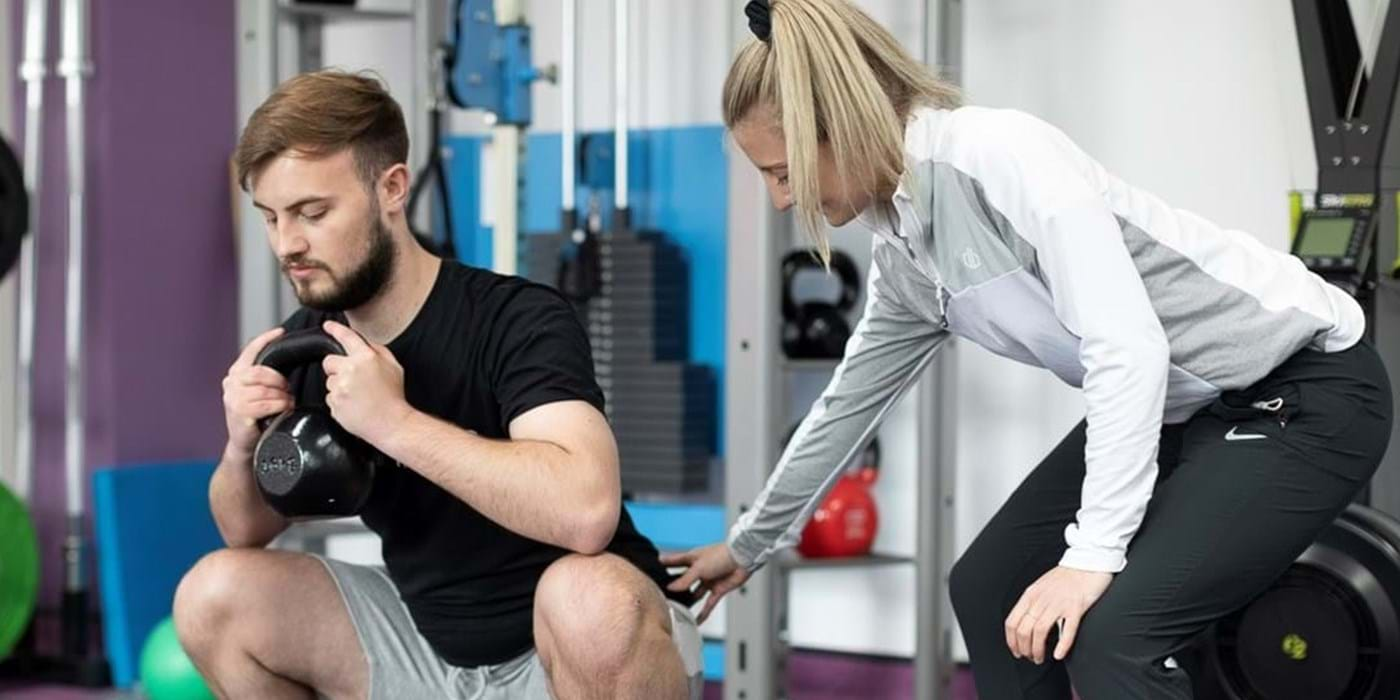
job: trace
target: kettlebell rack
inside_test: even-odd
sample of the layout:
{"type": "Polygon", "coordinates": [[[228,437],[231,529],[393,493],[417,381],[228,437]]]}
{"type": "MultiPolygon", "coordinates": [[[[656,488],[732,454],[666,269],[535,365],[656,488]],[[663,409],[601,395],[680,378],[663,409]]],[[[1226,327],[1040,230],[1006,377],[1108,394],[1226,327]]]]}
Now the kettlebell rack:
{"type": "MultiPolygon", "coordinates": [[[[915,569],[915,697],[925,700],[946,698],[952,670],[951,606],[943,592],[953,557],[954,372],[955,354],[950,339],[902,401],[914,401],[917,446],[913,464],[889,464],[884,470],[912,468],[917,471],[917,533],[914,557],[881,554],[845,559],[809,560],[784,552],[725,599],[725,700],[762,700],[787,697],[782,682],[789,643],[787,608],[791,572],[819,568],[914,565],[915,569]]],[[[724,389],[726,522],[732,523],[752,504],[780,454],[781,435],[785,434],[790,382],[795,375],[832,371],[838,361],[786,358],[780,336],[781,261],[796,236],[792,217],[775,212],[755,171],[744,158],[731,155],[728,166],[728,186],[725,385],[724,389]]],[[[925,0],[924,59],[956,77],[961,41],[961,0],[925,0]]],[[[741,3],[732,3],[731,38],[735,51],[750,38],[741,3]]]]}
{"type": "MultiPolygon", "coordinates": [[[[882,470],[911,467],[917,471],[917,540],[914,557],[876,553],[858,558],[805,559],[792,552],[781,553],[726,599],[724,694],[725,700],[752,700],[786,697],[782,686],[789,643],[787,609],[792,572],[813,569],[911,565],[915,566],[915,697],[936,700],[944,696],[951,673],[951,610],[943,591],[952,559],[952,473],[954,450],[951,410],[954,359],[949,340],[903,401],[914,401],[918,430],[915,464],[882,466],[882,470]]],[[[751,505],[781,453],[791,381],[800,375],[831,373],[838,360],[786,358],[778,333],[782,323],[779,300],[781,247],[792,238],[792,219],[773,212],[749,164],[730,162],[725,398],[725,488],[726,522],[732,523],[751,505]]]]}

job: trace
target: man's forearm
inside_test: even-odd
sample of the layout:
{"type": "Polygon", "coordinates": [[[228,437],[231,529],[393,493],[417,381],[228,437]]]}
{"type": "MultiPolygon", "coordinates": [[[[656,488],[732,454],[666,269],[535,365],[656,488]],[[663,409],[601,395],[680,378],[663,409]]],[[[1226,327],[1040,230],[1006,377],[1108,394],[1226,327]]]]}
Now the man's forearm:
{"type": "Polygon", "coordinates": [[[227,448],[210,482],[210,503],[213,516],[222,537],[229,547],[263,547],[287,527],[289,521],[268,506],[257,489],[251,463],[251,456],[227,448]]]}
{"type": "Polygon", "coordinates": [[[594,469],[578,464],[583,455],[572,454],[557,444],[539,441],[487,439],[420,412],[412,411],[378,448],[408,468],[417,472],[505,528],[532,539],[582,553],[595,553],[603,550],[612,539],[619,517],[621,495],[616,469],[594,469]]]}

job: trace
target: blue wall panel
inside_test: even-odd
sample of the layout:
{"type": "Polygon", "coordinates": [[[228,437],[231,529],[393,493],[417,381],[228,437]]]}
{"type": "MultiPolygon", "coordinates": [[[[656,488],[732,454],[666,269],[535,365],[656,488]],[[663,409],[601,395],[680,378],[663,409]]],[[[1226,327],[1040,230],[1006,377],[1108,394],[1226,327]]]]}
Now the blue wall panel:
{"type": "MultiPolygon", "coordinates": [[[[712,368],[717,378],[723,377],[725,317],[725,261],[727,181],[723,128],[716,125],[632,131],[629,140],[630,205],[634,228],[663,231],[683,250],[690,269],[691,296],[689,360],[712,368]]],[[[481,136],[456,136],[446,139],[452,155],[449,165],[454,209],[455,241],[465,263],[485,267],[491,266],[491,228],[482,225],[480,191],[483,147],[488,138],[481,136]]],[[[550,232],[558,230],[561,201],[559,133],[531,133],[526,144],[523,229],[528,232],[550,232]]],[[[722,384],[720,380],[717,410],[719,451],[723,451],[722,384]]],[[[612,191],[599,191],[606,222],[612,206],[612,191]]],[[[587,210],[588,192],[581,187],[575,199],[582,215],[587,210]]]]}

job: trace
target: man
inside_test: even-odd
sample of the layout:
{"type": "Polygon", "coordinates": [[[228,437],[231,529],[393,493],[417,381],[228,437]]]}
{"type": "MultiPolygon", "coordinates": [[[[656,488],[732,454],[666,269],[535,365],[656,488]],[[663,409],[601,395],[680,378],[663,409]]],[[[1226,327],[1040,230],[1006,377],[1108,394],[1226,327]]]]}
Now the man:
{"type": "Polygon", "coordinates": [[[416,243],[406,220],[408,141],[401,110],[377,80],[338,72],[317,72],[288,80],[251,116],[236,151],[237,177],[267,221],[268,239],[303,307],[283,324],[248,343],[222,382],[229,440],[209,488],[213,516],[229,548],[207,556],[188,573],[176,593],[175,620],[183,646],[218,695],[236,698],[549,698],[686,698],[698,694],[699,638],[687,609],[662,594],[668,578],[651,543],[638,534],[620,503],[619,457],[593,373],[588,339],[567,301],[548,288],[436,258],[416,243]],[[303,404],[323,401],[339,424],[402,465],[378,473],[362,520],[382,538],[386,570],[262,548],[289,524],[263,502],[255,487],[250,457],[258,439],[257,419],[303,404]],[[320,326],[348,350],[287,377],[251,362],[260,350],[285,331],[320,326]]]}

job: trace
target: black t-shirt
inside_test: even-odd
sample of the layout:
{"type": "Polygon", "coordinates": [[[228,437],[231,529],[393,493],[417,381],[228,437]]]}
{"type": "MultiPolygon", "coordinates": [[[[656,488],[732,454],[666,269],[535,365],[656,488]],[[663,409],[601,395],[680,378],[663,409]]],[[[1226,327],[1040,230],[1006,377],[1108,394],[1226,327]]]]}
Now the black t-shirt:
{"type": "MultiPolygon", "coordinates": [[[[521,279],[445,261],[426,302],[407,328],[387,346],[404,369],[406,399],[417,409],[489,438],[508,438],[508,423],[529,409],[559,400],[583,400],[602,410],[604,397],[596,382],[588,339],[570,304],[553,289],[521,279]]],[[[367,526],[381,536],[385,563],[420,632],[449,664],[466,667],[501,663],[532,648],[532,599],[539,577],[550,564],[569,552],[507,530],[407,467],[379,471],[362,517],[367,526]]],[[[637,532],[625,508],[608,551],[623,557],[663,587],[668,578],[653,544],[637,532]]],[[[318,364],[292,373],[291,382],[297,405],[324,405],[324,375],[318,364]]],[[[344,323],[344,317],[302,308],[283,324],[288,331],[317,326],[329,318],[344,323]]]]}

